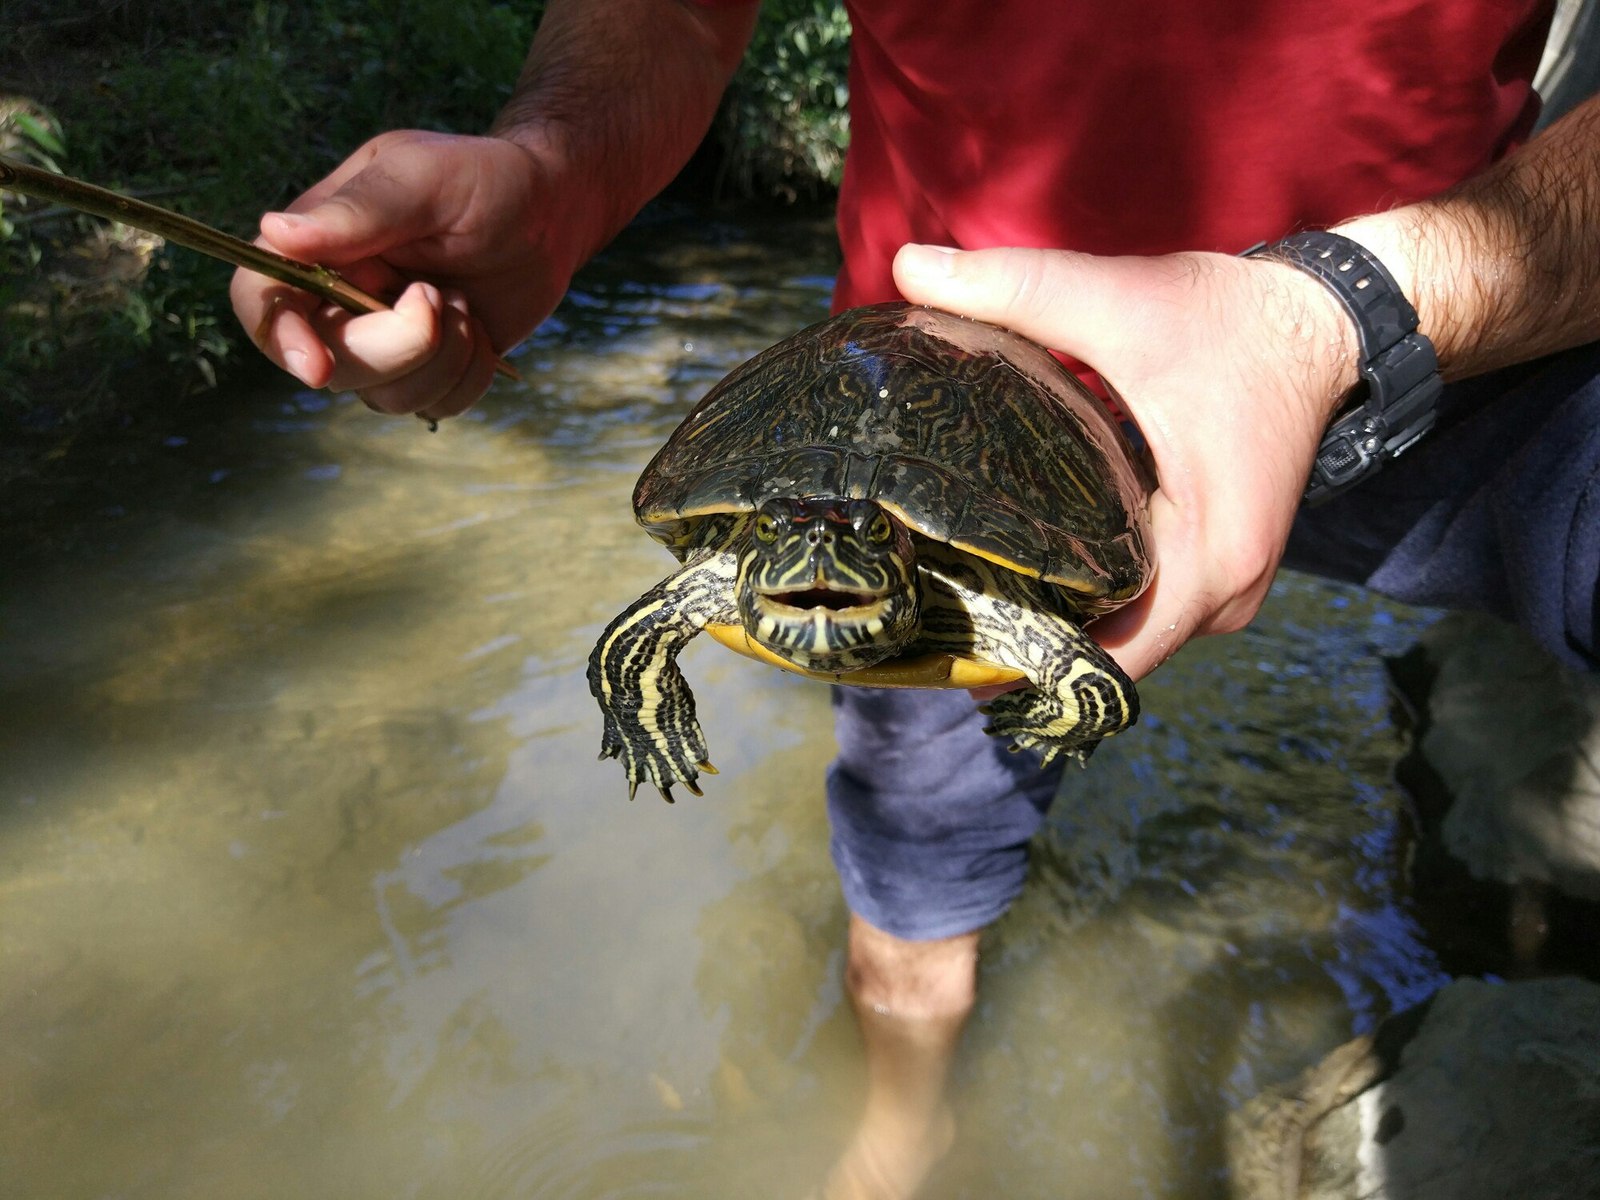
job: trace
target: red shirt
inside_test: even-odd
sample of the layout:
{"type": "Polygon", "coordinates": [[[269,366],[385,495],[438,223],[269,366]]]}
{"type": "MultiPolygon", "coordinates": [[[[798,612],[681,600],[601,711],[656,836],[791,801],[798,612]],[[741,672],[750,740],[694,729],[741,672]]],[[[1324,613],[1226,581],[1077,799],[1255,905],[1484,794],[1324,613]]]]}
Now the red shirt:
{"type": "Polygon", "coordinates": [[[1551,0],[936,0],[852,0],[851,141],[837,210],[844,262],[835,293],[835,308],[896,298],[889,265],[900,244],[917,241],[972,248],[1002,245],[1070,248],[1105,254],[1151,254],[1183,249],[1237,252],[1256,241],[1425,198],[1483,169],[1527,134],[1538,112],[1531,82],[1549,28],[1551,0]]]}

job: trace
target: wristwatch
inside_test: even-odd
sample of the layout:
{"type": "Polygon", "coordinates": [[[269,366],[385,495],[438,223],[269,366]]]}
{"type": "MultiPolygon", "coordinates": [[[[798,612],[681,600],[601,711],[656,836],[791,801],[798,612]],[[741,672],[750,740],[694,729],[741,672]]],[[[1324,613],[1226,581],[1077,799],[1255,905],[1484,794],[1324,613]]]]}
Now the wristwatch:
{"type": "Polygon", "coordinates": [[[1362,385],[1357,386],[1346,405],[1328,427],[1319,447],[1304,499],[1315,505],[1346,491],[1410,448],[1435,425],[1443,385],[1433,344],[1417,330],[1418,316],[1389,272],[1370,251],[1343,235],[1316,230],[1297,233],[1272,243],[1260,243],[1243,252],[1243,256],[1271,257],[1312,275],[1332,292],[1354,321],[1359,335],[1362,385]]]}

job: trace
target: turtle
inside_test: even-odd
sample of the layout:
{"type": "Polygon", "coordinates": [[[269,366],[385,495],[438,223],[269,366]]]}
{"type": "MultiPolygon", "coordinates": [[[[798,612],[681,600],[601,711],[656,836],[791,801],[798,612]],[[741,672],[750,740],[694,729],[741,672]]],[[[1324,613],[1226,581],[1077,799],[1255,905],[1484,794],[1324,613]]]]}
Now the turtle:
{"type": "Polygon", "coordinates": [[[589,656],[588,682],[605,718],[600,758],[618,757],[626,769],[630,799],[647,780],[670,802],[676,783],[699,795],[698,774],[714,772],[677,654],[701,630],[741,653],[811,678],[866,687],[973,687],[1027,681],[987,703],[988,732],[1051,761],[1061,754],[1085,763],[1099,741],[1136,721],[1139,701],[1131,680],[1080,626],[1138,596],[1152,577],[1147,518],[1152,475],[1102,401],[1043,347],[1007,329],[927,307],[898,302],[851,309],[799,331],[735,368],[695,406],[645,467],[632,496],[637,522],[676,555],[681,565],[609,623],[589,656]]]}

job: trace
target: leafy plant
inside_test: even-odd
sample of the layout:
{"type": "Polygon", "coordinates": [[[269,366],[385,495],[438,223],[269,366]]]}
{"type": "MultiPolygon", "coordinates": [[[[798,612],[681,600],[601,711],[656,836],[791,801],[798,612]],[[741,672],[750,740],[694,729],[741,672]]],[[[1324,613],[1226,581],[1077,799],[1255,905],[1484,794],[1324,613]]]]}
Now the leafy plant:
{"type": "MultiPolygon", "coordinates": [[[[58,173],[61,169],[58,160],[66,154],[58,124],[41,110],[32,111],[21,101],[0,99],[0,152],[58,173]]],[[[15,223],[7,218],[4,193],[0,191],[0,243],[6,243],[15,237],[15,223]]]]}
{"type": "Polygon", "coordinates": [[[770,0],[764,5],[751,46],[734,80],[718,122],[726,154],[723,170],[724,183],[740,194],[772,193],[793,200],[802,194],[816,196],[838,186],[849,136],[848,105],[849,19],[840,0],[770,0]]]}

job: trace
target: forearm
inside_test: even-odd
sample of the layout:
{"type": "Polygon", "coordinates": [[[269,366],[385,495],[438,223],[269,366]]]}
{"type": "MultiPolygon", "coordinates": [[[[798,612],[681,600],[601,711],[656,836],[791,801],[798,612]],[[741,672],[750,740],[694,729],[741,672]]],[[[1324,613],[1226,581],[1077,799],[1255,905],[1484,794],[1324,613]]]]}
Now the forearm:
{"type": "Polygon", "coordinates": [[[575,203],[570,222],[581,239],[580,262],[608,242],[682,167],[706,133],[722,93],[737,66],[754,25],[758,4],[706,8],[683,0],[551,0],[512,97],[490,132],[527,147],[553,166],[575,203]]]}
{"type": "Polygon", "coordinates": [[[1600,338],[1600,97],[1585,103],[1489,171],[1434,199],[1345,223],[1337,228],[1374,252],[1390,268],[1418,311],[1421,329],[1434,343],[1447,378],[1470,376],[1600,338]]]}

